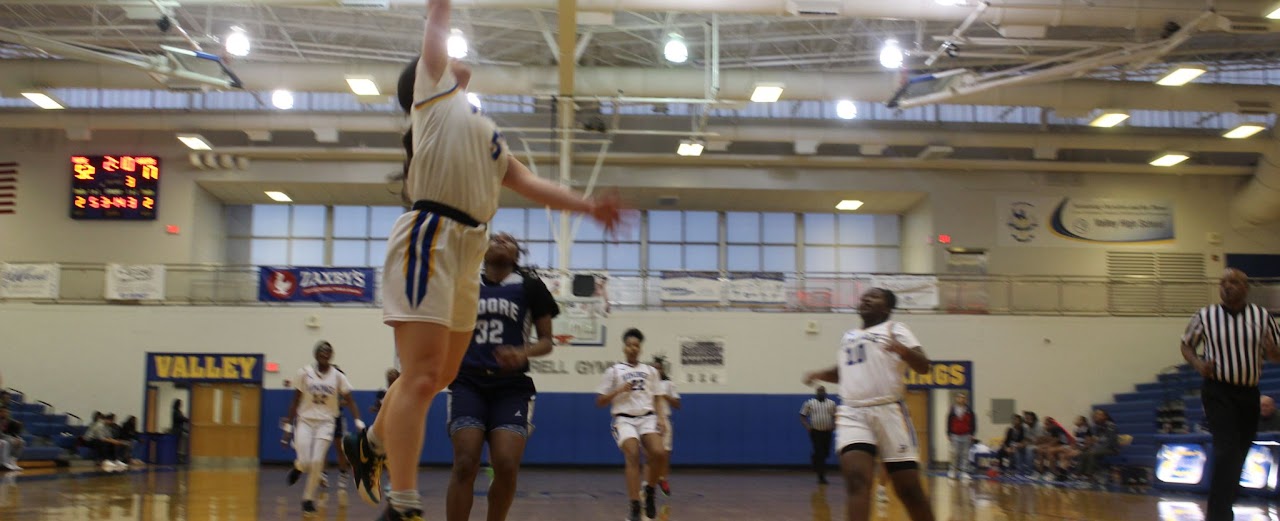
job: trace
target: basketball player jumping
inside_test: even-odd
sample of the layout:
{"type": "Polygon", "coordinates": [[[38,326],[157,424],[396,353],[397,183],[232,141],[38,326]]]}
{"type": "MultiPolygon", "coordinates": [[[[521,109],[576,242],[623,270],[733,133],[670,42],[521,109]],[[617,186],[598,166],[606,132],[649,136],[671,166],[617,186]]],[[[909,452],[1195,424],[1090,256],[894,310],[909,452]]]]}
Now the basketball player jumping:
{"type": "Polygon", "coordinates": [[[934,521],[933,512],[919,479],[917,439],[903,400],[905,387],[902,378],[905,364],[918,373],[926,373],[930,362],[916,338],[904,324],[888,321],[897,302],[893,291],[873,287],[863,294],[858,310],[864,327],[845,332],[835,367],[806,374],[803,382],[810,386],[815,379],[840,384],[841,402],[836,415],[836,445],[848,493],[847,516],[848,521],[865,521],[870,519],[871,494],[877,453],[881,457],[895,489],[913,521],[934,521]]]}
{"type": "Polygon", "coordinates": [[[616,193],[592,200],[533,174],[510,154],[495,124],[465,99],[471,73],[467,65],[448,59],[446,42],[451,30],[449,0],[430,0],[421,57],[402,73],[398,93],[402,107],[410,114],[409,158],[406,164],[405,195],[414,202],[412,210],[398,218],[389,237],[382,289],[385,323],[392,326],[402,375],[388,390],[381,413],[370,428],[344,438],[344,448],[353,468],[353,479],[362,498],[377,505],[382,499],[378,469],[386,462],[393,489],[382,518],[388,521],[421,519],[422,507],[417,488],[418,466],[423,445],[425,419],[434,397],[454,379],[475,331],[479,286],[478,271],[489,243],[486,224],[496,212],[502,185],[536,202],[555,208],[589,214],[613,234],[621,219],[616,193]]]}
{"type": "Polygon", "coordinates": [[[295,463],[288,476],[289,485],[295,484],[303,472],[308,475],[303,494],[302,509],[307,515],[316,512],[315,492],[322,479],[328,452],[334,436],[336,420],[339,416],[339,397],[351,413],[357,428],[364,428],[358,409],[351,394],[352,387],[344,374],[331,364],[334,353],[332,346],[327,341],[320,341],[314,348],[315,365],[310,365],[299,370],[296,381],[294,396],[290,406],[285,426],[285,441],[291,441],[296,453],[295,463]]]}
{"type": "Polygon", "coordinates": [[[623,334],[625,362],[615,364],[606,370],[597,391],[596,406],[611,405],[613,436],[624,456],[627,491],[631,502],[627,521],[638,521],[640,513],[640,449],[642,444],[649,463],[648,485],[644,486],[645,516],[653,520],[657,515],[654,484],[659,482],[658,472],[664,468],[666,455],[663,445],[662,433],[667,427],[663,416],[656,414],[662,399],[659,372],[654,367],[638,362],[644,335],[634,327],[623,334]]]}
{"type": "Polygon", "coordinates": [[[505,521],[515,496],[518,469],[532,425],[533,404],[536,391],[533,380],[527,375],[530,358],[548,355],[553,349],[552,319],[559,313],[558,305],[544,283],[535,276],[517,269],[520,252],[516,239],[505,233],[492,236],[484,261],[476,329],[458,375],[450,386],[448,427],[454,451],[452,477],[448,489],[446,516],[448,521],[468,521],[474,497],[474,487],[486,438],[489,445],[489,457],[494,472],[488,492],[487,521],[505,521]],[[536,328],[537,342],[531,342],[530,326],[536,328]]]}

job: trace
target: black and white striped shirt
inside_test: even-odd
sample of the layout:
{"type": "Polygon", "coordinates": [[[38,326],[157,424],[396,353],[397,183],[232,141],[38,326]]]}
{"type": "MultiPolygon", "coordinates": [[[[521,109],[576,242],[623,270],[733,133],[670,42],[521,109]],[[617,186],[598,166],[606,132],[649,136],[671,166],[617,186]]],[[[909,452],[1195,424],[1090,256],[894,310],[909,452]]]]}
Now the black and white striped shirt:
{"type": "Polygon", "coordinates": [[[832,431],[834,428],[834,415],[836,408],[836,403],[829,398],[819,401],[816,397],[805,402],[800,411],[800,414],[808,419],[810,425],[814,430],[823,431],[832,431]]]}
{"type": "Polygon", "coordinates": [[[1262,340],[1266,334],[1280,341],[1280,330],[1267,310],[1255,304],[1248,304],[1240,313],[1232,313],[1219,304],[1203,307],[1192,318],[1182,338],[1182,342],[1195,348],[1202,340],[1205,345],[1204,359],[1215,362],[1214,379],[1235,385],[1257,387],[1261,375],[1263,350],[1262,340]]]}

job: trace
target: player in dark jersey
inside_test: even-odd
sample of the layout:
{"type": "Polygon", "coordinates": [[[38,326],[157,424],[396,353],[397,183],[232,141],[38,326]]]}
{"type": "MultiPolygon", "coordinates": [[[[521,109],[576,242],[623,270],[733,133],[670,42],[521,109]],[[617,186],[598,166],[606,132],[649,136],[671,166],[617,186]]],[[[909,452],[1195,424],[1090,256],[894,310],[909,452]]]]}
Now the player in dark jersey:
{"type": "Polygon", "coordinates": [[[547,355],[553,350],[552,318],[560,312],[558,306],[543,281],[517,268],[520,252],[517,241],[506,233],[492,236],[485,256],[475,331],[457,377],[450,386],[448,428],[454,450],[452,476],[448,489],[446,516],[448,521],[467,521],[472,508],[474,483],[479,469],[483,444],[488,441],[493,480],[488,491],[488,521],[505,521],[515,495],[518,469],[532,425],[533,401],[536,391],[533,381],[527,374],[529,358],[547,355]],[[537,342],[531,341],[530,328],[536,329],[537,342]]]}

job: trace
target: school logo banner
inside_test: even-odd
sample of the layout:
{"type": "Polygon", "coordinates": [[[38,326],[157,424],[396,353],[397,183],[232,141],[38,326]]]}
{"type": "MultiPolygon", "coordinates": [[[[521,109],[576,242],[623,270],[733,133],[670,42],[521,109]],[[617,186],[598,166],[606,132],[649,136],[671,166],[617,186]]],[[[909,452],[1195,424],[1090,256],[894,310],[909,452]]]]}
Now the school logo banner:
{"type": "Polygon", "coordinates": [[[269,302],[374,302],[376,278],[372,268],[284,267],[259,267],[259,300],[269,302]]]}
{"type": "Polygon", "coordinates": [[[1083,247],[1103,245],[1145,245],[1171,241],[1175,238],[1174,227],[1174,207],[1171,202],[1160,200],[1081,199],[1067,197],[1002,197],[997,200],[997,229],[998,243],[1002,246],[1083,247]]]}

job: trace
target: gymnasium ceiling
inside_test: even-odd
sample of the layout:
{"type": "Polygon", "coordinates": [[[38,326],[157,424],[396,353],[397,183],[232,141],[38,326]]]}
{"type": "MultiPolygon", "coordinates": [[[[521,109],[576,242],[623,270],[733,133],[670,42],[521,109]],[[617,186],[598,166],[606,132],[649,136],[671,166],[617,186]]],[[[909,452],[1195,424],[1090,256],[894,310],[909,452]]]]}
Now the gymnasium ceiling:
{"type": "MultiPolygon", "coordinates": [[[[675,144],[683,137],[701,137],[710,145],[702,158],[679,158],[691,162],[758,163],[761,155],[783,162],[788,157],[852,168],[897,160],[895,167],[947,170],[993,170],[1250,175],[1260,154],[1274,147],[1271,131],[1240,142],[1221,139],[1223,126],[1250,119],[1271,124],[1280,104],[1280,74],[1270,75],[1280,60],[1280,23],[1262,18],[1273,7],[1265,1],[1218,0],[1210,15],[1203,0],[1016,0],[944,6],[935,0],[577,0],[576,55],[571,66],[559,64],[556,0],[456,0],[455,26],[468,37],[479,92],[533,96],[533,114],[496,114],[504,127],[548,127],[558,72],[574,68],[579,109],[591,113],[623,90],[627,98],[703,98],[713,12],[718,36],[723,105],[701,126],[696,117],[661,115],[662,103],[626,102],[654,107],[645,116],[621,116],[618,127],[659,130],[662,135],[615,135],[610,160],[675,162],[675,144]],[[1171,39],[1183,24],[1198,27],[1156,57],[1078,69],[1067,76],[986,91],[942,101],[949,105],[1045,109],[1042,123],[838,120],[834,118],[754,117],[742,111],[754,81],[786,82],[782,102],[833,102],[840,97],[881,105],[891,97],[901,77],[878,64],[881,47],[891,37],[903,44],[909,76],[965,68],[978,75],[1049,61],[1065,65],[1171,39]],[[1176,128],[1138,127],[1098,130],[1081,125],[1099,108],[1163,111],[1193,122],[1176,128]],[[1151,84],[1174,64],[1202,64],[1209,72],[1187,87],[1161,87],[1151,84]],[[676,66],[663,59],[662,48],[670,32],[679,32],[689,45],[690,61],[676,66]],[[1152,154],[1171,146],[1194,154],[1186,164],[1164,169],[1146,165],[1152,154]],[[947,39],[955,43],[952,54],[940,50],[947,39]],[[830,15],[799,15],[796,7],[830,15]],[[1259,114],[1241,117],[1244,105],[1259,114]]],[[[338,0],[0,0],[0,27],[59,41],[149,55],[164,45],[191,47],[179,30],[160,31],[155,22],[165,15],[207,51],[222,52],[222,38],[236,25],[252,36],[252,54],[228,61],[252,92],[286,87],[298,92],[345,92],[344,73],[370,73],[388,93],[402,64],[416,55],[421,37],[423,0],[386,0],[387,8],[353,8],[338,0]]],[[[75,108],[51,118],[30,108],[0,109],[0,127],[152,131],[180,129],[205,135],[219,152],[256,159],[282,158],[395,160],[400,117],[391,110],[345,114],[275,111],[267,102],[255,111],[178,112],[75,108]],[[337,140],[314,140],[308,131],[338,130],[337,140]],[[271,140],[252,140],[245,131],[272,131],[271,140]]],[[[89,64],[0,33],[0,94],[9,98],[28,88],[163,89],[161,85],[120,65],[89,64]]],[[[220,198],[237,201],[257,188],[246,180],[243,186],[208,187],[220,198]]],[[[596,147],[579,145],[578,153],[591,157],[596,147]]],[[[532,148],[551,152],[550,142],[532,148]]]]}

